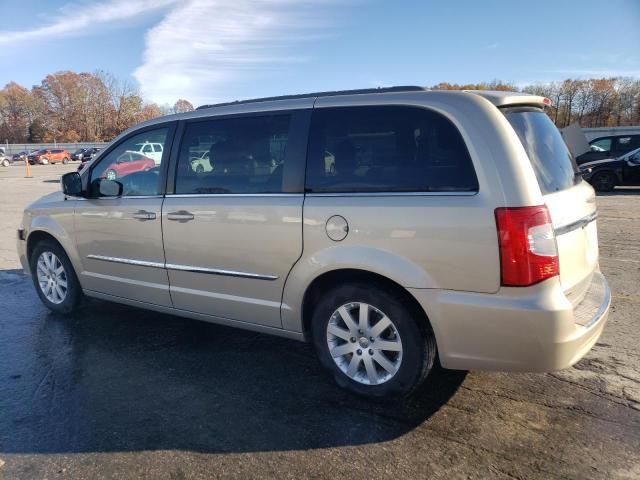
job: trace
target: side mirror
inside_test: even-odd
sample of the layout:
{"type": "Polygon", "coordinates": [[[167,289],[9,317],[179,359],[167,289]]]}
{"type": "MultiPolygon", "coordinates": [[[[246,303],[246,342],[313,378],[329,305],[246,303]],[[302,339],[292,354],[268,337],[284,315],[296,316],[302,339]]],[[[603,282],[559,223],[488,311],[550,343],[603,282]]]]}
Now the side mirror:
{"type": "Polygon", "coordinates": [[[83,196],[81,175],[77,172],[70,172],[65,174],[61,178],[61,188],[64,194],[68,196],[77,197],[83,196]]]}
{"type": "Polygon", "coordinates": [[[111,180],[104,178],[100,178],[102,179],[98,179],[98,190],[99,196],[104,197],[118,197],[122,195],[123,191],[123,184],[120,182],[115,180],[111,180]]]}

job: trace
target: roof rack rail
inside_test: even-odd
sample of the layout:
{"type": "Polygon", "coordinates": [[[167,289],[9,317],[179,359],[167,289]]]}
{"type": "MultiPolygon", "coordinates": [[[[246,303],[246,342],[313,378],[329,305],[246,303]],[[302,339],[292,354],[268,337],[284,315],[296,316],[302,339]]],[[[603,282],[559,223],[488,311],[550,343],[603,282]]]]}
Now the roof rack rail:
{"type": "Polygon", "coordinates": [[[386,87],[346,90],[309,93],[268,97],[244,100],[205,105],[200,106],[195,109],[198,110],[209,108],[261,102],[280,100],[302,99],[304,98],[325,97],[358,94],[381,93],[399,92],[426,91],[429,89],[418,86],[394,86],[392,87],[386,87]]]}

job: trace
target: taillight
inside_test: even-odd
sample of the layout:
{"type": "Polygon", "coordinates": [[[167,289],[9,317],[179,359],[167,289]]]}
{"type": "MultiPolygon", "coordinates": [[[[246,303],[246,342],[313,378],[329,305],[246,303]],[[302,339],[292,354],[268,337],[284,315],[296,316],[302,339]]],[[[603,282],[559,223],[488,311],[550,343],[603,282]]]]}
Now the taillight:
{"type": "Polygon", "coordinates": [[[498,233],[501,267],[501,285],[506,286],[529,286],[555,276],[559,274],[559,264],[554,231],[546,206],[533,206],[531,207],[497,208],[495,212],[498,233]]]}

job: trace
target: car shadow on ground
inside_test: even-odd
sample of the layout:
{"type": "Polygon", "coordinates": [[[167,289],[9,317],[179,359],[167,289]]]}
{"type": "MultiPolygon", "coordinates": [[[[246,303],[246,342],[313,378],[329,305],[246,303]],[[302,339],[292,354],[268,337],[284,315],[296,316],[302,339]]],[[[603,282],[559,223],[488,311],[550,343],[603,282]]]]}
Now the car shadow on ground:
{"type": "Polygon", "coordinates": [[[425,385],[411,399],[385,404],[371,403],[341,391],[320,366],[310,346],[303,343],[94,300],[72,316],[52,315],[40,304],[30,280],[18,271],[0,271],[4,313],[0,318],[0,381],[3,386],[0,401],[0,453],[48,453],[130,451],[177,449],[202,452],[280,451],[355,445],[392,440],[423,423],[453,396],[465,378],[465,373],[434,368],[425,385]]]}

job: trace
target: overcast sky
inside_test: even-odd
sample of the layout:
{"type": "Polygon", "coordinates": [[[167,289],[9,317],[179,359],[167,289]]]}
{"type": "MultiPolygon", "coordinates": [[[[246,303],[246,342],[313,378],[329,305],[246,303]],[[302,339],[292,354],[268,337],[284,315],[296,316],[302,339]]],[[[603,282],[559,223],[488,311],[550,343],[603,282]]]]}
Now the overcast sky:
{"type": "Polygon", "coordinates": [[[345,0],[87,0],[71,1],[0,0],[0,86],[12,80],[28,87],[39,83],[46,74],[62,70],[86,71],[105,70],[136,83],[145,99],[163,104],[184,97],[195,104],[310,91],[411,84],[429,85],[443,81],[459,83],[499,80],[522,84],[568,78],[617,75],[640,77],[640,0],[584,0],[515,2],[511,1],[345,0]]]}

